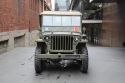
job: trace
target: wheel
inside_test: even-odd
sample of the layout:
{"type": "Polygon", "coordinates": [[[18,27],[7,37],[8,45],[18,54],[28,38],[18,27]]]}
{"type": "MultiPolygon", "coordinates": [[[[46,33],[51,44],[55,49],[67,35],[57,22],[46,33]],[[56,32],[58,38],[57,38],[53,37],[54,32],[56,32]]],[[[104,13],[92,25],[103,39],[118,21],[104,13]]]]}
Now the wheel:
{"type": "Polygon", "coordinates": [[[44,67],[42,66],[44,65],[42,60],[36,56],[36,54],[41,54],[41,49],[38,47],[36,47],[35,53],[35,58],[34,63],[35,61],[34,66],[35,64],[35,69],[36,73],[39,73],[37,74],[41,73],[44,67]]]}
{"type": "Polygon", "coordinates": [[[87,73],[88,71],[88,57],[86,55],[86,58],[82,60],[81,67],[81,72],[83,73],[87,73]]]}
{"type": "Polygon", "coordinates": [[[85,57],[81,62],[81,72],[83,73],[87,73],[88,71],[88,52],[87,47],[83,47],[81,50],[82,53],[86,55],[85,57]]]}

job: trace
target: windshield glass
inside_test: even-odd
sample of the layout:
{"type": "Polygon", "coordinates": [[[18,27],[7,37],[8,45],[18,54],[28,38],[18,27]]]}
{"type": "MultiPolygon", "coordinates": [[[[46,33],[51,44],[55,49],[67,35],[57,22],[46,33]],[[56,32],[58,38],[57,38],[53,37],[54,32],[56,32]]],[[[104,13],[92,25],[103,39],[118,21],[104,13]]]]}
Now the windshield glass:
{"type": "Polygon", "coordinates": [[[67,31],[76,32],[80,32],[81,23],[80,19],[81,21],[80,16],[43,16],[43,21],[42,25],[43,23],[42,30],[43,32],[48,31],[67,31]]]}

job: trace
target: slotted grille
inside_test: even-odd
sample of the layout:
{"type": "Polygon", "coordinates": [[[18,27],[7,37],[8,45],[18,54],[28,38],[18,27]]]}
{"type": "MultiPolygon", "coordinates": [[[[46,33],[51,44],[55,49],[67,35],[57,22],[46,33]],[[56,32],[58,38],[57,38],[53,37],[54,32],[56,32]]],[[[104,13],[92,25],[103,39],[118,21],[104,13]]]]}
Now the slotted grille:
{"type": "Polygon", "coordinates": [[[51,49],[54,50],[73,50],[73,36],[51,36],[51,49]]]}

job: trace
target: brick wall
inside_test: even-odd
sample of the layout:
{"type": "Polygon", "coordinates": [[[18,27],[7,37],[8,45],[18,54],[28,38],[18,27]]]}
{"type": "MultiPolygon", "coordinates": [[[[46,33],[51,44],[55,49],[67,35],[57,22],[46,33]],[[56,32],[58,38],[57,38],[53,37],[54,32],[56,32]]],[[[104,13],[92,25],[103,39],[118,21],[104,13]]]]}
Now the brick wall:
{"type": "MultiPolygon", "coordinates": [[[[36,39],[38,39],[39,35],[38,29],[39,23],[39,13],[43,11],[44,7],[43,1],[45,4],[45,1],[43,0],[0,0],[0,53],[2,53],[12,49],[15,47],[26,46],[31,46],[36,44],[36,39]]],[[[46,3],[48,3],[47,1],[46,3]]]]}
{"type": "Polygon", "coordinates": [[[39,26],[38,22],[39,20],[38,15],[40,11],[41,13],[42,9],[42,4],[41,0],[0,0],[0,32],[5,32],[15,30],[28,29],[30,31],[35,29],[39,26]]]}
{"type": "Polygon", "coordinates": [[[124,36],[125,30],[124,32],[125,28],[121,27],[124,25],[121,26],[121,22],[120,13],[118,8],[118,4],[116,3],[112,3],[107,6],[107,7],[105,6],[103,10],[103,20],[102,29],[101,40],[101,44],[105,46],[123,46],[123,44],[125,41],[125,36],[124,38],[125,34],[124,36]]]}

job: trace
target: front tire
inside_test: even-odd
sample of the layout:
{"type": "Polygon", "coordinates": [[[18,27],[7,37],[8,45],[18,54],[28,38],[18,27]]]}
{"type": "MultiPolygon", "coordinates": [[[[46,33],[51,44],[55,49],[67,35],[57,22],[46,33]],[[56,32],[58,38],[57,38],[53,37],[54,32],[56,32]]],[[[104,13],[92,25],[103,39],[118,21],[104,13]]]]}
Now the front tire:
{"type": "Polygon", "coordinates": [[[87,73],[88,71],[88,52],[87,47],[83,47],[81,50],[82,54],[85,54],[85,58],[83,60],[82,58],[81,64],[81,68],[80,68],[82,73],[87,73]]]}
{"type": "Polygon", "coordinates": [[[42,72],[43,68],[43,61],[41,59],[37,57],[37,54],[41,54],[41,49],[38,47],[36,47],[35,54],[35,62],[34,60],[35,63],[34,64],[36,73],[38,74],[42,72]]]}

